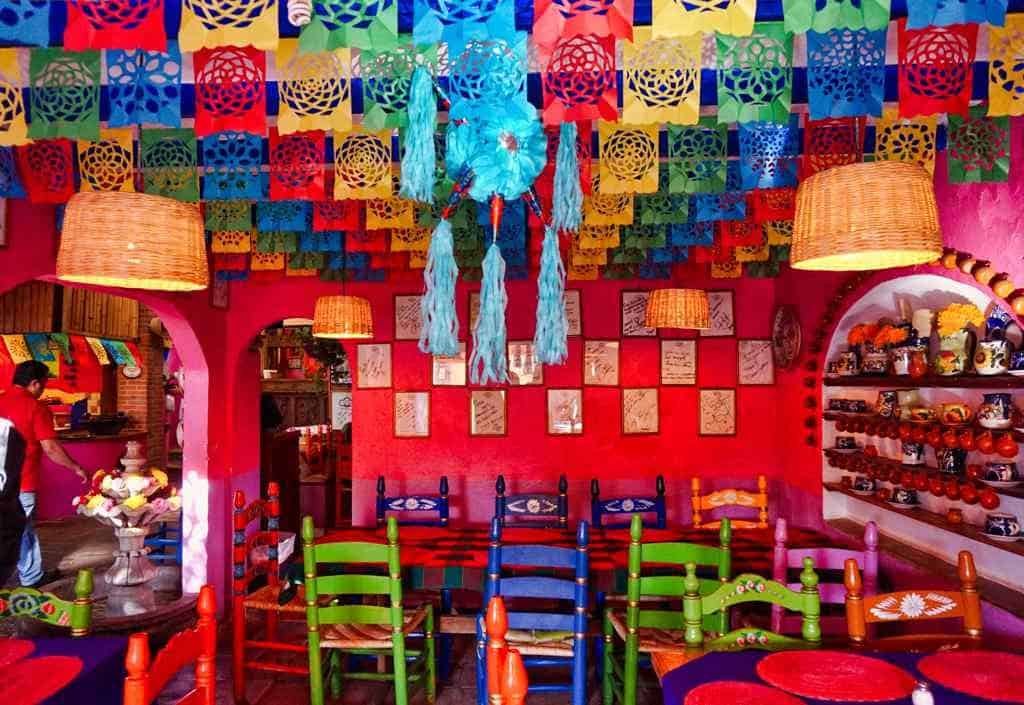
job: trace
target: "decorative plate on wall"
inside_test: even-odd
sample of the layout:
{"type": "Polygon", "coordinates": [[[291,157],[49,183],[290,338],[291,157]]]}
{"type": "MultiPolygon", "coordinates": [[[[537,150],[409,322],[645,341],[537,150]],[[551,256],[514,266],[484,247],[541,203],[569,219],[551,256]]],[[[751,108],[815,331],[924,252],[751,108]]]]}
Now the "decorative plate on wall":
{"type": "Polygon", "coordinates": [[[785,303],[777,308],[774,317],[772,328],[772,347],[776,369],[787,370],[794,365],[800,352],[802,338],[798,315],[795,306],[785,303]]]}

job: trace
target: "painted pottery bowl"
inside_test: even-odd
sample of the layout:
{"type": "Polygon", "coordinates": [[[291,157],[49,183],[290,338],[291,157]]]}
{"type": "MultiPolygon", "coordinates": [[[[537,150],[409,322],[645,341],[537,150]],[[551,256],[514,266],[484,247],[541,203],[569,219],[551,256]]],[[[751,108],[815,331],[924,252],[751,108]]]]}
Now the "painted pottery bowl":
{"type": "Polygon", "coordinates": [[[988,462],[985,467],[984,478],[987,481],[1004,482],[1013,482],[1021,479],[1015,462],[988,462]]]}
{"type": "Polygon", "coordinates": [[[1012,514],[1000,512],[986,514],[985,533],[993,536],[1004,537],[1018,537],[1020,534],[1020,524],[1016,516],[1012,514]]]}

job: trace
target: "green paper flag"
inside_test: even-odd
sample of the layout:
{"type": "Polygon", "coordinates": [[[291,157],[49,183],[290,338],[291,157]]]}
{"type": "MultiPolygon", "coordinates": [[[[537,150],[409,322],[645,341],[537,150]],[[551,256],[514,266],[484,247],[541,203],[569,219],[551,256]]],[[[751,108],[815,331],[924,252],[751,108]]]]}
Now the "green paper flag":
{"type": "Polygon", "coordinates": [[[29,127],[29,136],[35,139],[61,137],[98,142],[100,135],[100,51],[66,52],[59,48],[37,48],[31,50],[30,58],[31,104],[31,121],[29,127]]]}
{"type": "Polygon", "coordinates": [[[947,169],[949,181],[955,184],[1008,182],[1011,150],[1009,117],[986,117],[987,105],[971,106],[968,118],[950,113],[947,134],[947,169]]]}

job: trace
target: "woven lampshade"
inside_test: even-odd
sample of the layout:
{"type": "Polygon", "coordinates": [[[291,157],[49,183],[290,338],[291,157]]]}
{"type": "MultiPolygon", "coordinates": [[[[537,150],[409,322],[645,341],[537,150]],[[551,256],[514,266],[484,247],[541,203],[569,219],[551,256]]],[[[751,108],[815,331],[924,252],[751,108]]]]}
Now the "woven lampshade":
{"type": "Polygon", "coordinates": [[[674,288],[652,290],[648,299],[645,318],[645,327],[652,328],[706,329],[710,327],[708,298],[705,291],[696,289],[674,288]]]}
{"type": "Polygon", "coordinates": [[[368,300],[361,297],[342,295],[318,297],[315,307],[312,332],[315,337],[334,339],[367,339],[373,337],[373,328],[371,307],[368,300]]]}
{"type": "Polygon", "coordinates": [[[209,284],[203,222],[198,205],[158,196],[136,193],[106,192],[82,192],[73,195],[66,206],[56,268],[57,279],[68,282],[148,290],[189,291],[205,289],[209,284]]]}
{"type": "Polygon", "coordinates": [[[790,261],[795,269],[839,271],[856,271],[908,266],[932,261],[941,256],[943,249],[932,178],[925,169],[910,163],[890,161],[877,161],[836,167],[816,174],[801,183],[797,193],[790,261]]]}

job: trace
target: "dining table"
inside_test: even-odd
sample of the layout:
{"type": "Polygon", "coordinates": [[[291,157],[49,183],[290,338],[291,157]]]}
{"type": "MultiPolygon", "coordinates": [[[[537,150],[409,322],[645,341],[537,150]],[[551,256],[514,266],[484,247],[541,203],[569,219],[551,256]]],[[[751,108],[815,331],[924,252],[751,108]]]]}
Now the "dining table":
{"type": "Polygon", "coordinates": [[[123,686],[126,673],[124,664],[128,641],[126,637],[112,636],[86,636],[80,637],[0,638],[0,703],[23,705],[121,705],[123,698],[123,686]]]}

